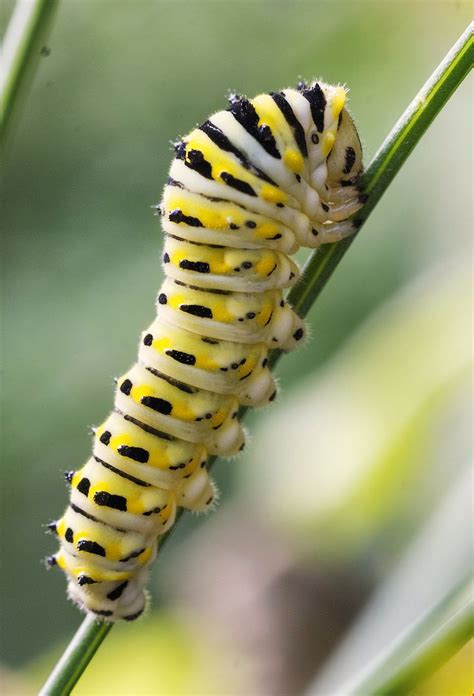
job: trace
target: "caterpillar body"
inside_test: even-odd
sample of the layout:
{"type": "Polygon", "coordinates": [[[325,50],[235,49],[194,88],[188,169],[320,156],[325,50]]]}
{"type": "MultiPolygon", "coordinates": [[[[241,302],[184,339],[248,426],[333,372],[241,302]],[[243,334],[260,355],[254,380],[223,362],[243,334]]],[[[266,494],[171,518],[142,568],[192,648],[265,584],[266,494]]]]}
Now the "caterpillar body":
{"type": "Polygon", "coordinates": [[[232,455],[244,447],[244,433],[237,417],[239,405],[261,406],[273,401],[277,390],[267,364],[270,349],[292,350],[304,337],[304,324],[285,300],[282,291],[298,282],[299,268],[290,257],[301,246],[314,248],[350,235],[356,227],[348,218],[362,206],[359,182],[362,169],[362,151],[356,129],[345,105],[345,88],[316,82],[250,99],[231,95],[229,109],[217,112],[175,145],[176,152],[160,205],[156,206],[165,234],[163,265],[166,278],[158,294],[156,319],[141,337],[137,363],[117,381],[114,412],[95,430],[92,456],[81,470],[65,474],[71,488],[70,502],[63,517],[49,525],[60,541],[60,549],[47,563],[61,567],[67,575],[69,597],[82,609],[105,621],[133,620],[146,608],[146,578],[157,551],[159,537],[172,527],[178,505],[199,512],[211,507],[216,492],[205,467],[209,454],[232,455]]]}

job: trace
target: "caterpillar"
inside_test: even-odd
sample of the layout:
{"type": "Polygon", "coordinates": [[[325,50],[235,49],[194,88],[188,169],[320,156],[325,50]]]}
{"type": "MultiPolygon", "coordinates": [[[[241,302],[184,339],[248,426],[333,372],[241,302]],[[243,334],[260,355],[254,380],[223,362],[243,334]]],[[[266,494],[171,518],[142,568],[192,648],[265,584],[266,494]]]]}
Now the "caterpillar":
{"type": "Polygon", "coordinates": [[[162,258],[165,280],[158,293],[156,318],[141,336],[137,361],[117,382],[114,410],[94,432],[92,456],[80,470],[65,473],[70,487],[70,502],[62,518],[47,526],[59,538],[60,550],[46,560],[67,575],[69,597],[79,608],[107,622],[137,619],[147,604],[146,582],[161,536],[172,527],[178,506],[199,512],[211,508],[217,493],[205,467],[209,455],[234,455],[244,448],[245,435],[238,418],[239,405],[260,407],[274,400],[277,390],[267,362],[270,349],[289,351],[302,342],[305,332],[304,323],[283,297],[283,290],[296,284],[301,271],[290,257],[301,247],[315,248],[353,234],[356,226],[350,218],[361,206],[362,150],[357,130],[345,106],[346,89],[318,81],[249,99],[231,94],[228,109],[217,112],[175,144],[175,153],[161,201],[154,211],[161,217],[165,238],[162,258]]]}

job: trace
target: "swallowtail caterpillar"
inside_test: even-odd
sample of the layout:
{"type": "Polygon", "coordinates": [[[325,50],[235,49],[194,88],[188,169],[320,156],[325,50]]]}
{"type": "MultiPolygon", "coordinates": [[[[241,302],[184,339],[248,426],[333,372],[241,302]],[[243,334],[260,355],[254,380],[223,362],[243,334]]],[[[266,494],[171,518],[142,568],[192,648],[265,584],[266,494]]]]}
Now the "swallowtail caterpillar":
{"type": "Polygon", "coordinates": [[[351,217],[362,205],[359,183],[363,167],[361,145],[354,123],[345,108],[345,88],[316,82],[249,99],[231,95],[228,108],[215,114],[175,144],[175,153],[158,211],[165,234],[163,256],[164,282],[158,294],[156,319],[141,335],[137,361],[117,382],[114,410],[95,431],[92,456],[80,470],[65,474],[71,489],[70,502],[62,518],[48,526],[58,537],[61,549],[47,561],[66,572],[69,596],[81,609],[109,622],[139,617],[146,605],[146,584],[150,566],[156,556],[159,538],[173,526],[178,505],[199,512],[211,507],[216,493],[205,466],[209,455],[232,455],[244,447],[244,433],[237,417],[239,405],[264,406],[274,399],[277,391],[267,362],[270,349],[293,350],[304,337],[304,324],[283,297],[283,290],[297,284],[300,270],[291,257],[301,246],[313,248],[342,239],[355,231],[351,217]]]}

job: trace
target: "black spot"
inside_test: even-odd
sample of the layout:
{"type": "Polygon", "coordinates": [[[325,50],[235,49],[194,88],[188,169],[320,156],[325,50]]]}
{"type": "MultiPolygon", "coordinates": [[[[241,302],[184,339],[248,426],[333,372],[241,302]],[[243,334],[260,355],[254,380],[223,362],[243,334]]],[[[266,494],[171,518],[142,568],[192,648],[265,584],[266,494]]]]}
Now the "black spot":
{"type": "Polygon", "coordinates": [[[170,258],[168,253],[164,253],[163,258],[163,263],[165,263],[166,264],[170,262],[170,258]]]}
{"type": "Polygon", "coordinates": [[[329,206],[326,204],[322,202],[321,201],[321,205],[322,209],[326,212],[329,212],[329,206]]]}
{"type": "Polygon", "coordinates": [[[319,142],[319,137],[317,133],[313,133],[311,136],[311,140],[313,144],[317,145],[319,142]]]}
{"type": "Polygon", "coordinates": [[[172,404],[168,401],[164,399],[157,397],[149,396],[145,396],[141,398],[141,403],[146,406],[157,412],[161,413],[165,415],[169,415],[172,410],[172,404]]]}
{"type": "Polygon", "coordinates": [[[285,304],[284,300],[281,300],[280,302],[280,306],[282,309],[285,305],[285,304]]]}
{"type": "Polygon", "coordinates": [[[301,181],[301,176],[299,174],[295,174],[295,177],[298,183],[302,182],[301,181]]]}
{"type": "Polygon", "coordinates": [[[109,445],[111,437],[111,433],[110,431],[106,431],[101,435],[100,439],[99,437],[101,443],[105,445],[109,445]]]}
{"type": "Polygon", "coordinates": [[[88,496],[88,495],[90,488],[90,479],[83,477],[77,486],[77,490],[86,496],[88,496]]]}
{"type": "Polygon", "coordinates": [[[118,510],[123,511],[127,511],[127,500],[124,496],[116,495],[111,494],[105,491],[97,491],[94,495],[94,501],[97,505],[107,507],[118,510]]]}
{"type": "Polygon", "coordinates": [[[151,346],[153,342],[153,335],[149,333],[147,334],[146,334],[143,340],[144,345],[149,346],[151,346]]]}
{"type": "Polygon", "coordinates": [[[206,343],[212,345],[218,345],[219,343],[219,341],[212,339],[208,337],[202,337],[201,340],[206,343]]]}
{"type": "Polygon", "coordinates": [[[314,228],[312,228],[312,233],[315,237],[316,236],[319,234],[318,230],[317,230],[314,228]]]}
{"type": "Polygon", "coordinates": [[[68,527],[65,533],[65,540],[70,543],[73,543],[73,530],[69,527],[68,527]]]}
{"type": "Polygon", "coordinates": [[[309,103],[313,120],[318,131],[321,132],[324,130],[324,116],[326,104],[326,99],[323,91],[317,82],[315,85],[308,89],[303,90],[302,93],[309,103]]]}
{"type": "Polygon", "coordinates": [[[307,84],[305,81],[301,80],[299,81],[298,81],[296,89],[298,90],[296,91],[302,91],[306,89],[307,88],[307,84]]]}
{"type": "Polygon", "coordinates": [[[302,155],[306,157],[307,155],[307,148],[304,130],[300,122],[294,113],[292,107],[286,99],[284,94],[272,92],[269,94],[273,99],[284,116],[293,133],[297,145],[302,155]]]}
{"type": "Polygon", "coordinates": [[[265,150],[269,154],[277,159],[282,159],[277,147],[276,142],[271,131],[268,127],[259,127],[259,117],[254,107],[248,99],[234,97],[231,102],[229,110],[238,122],[265,150]]]}
{"type": "Polygon", "coordinates": [[[354,148],[348,146],[345,150],[345,165],[343,171],[344,174],[349,174],[355,162],[356,158],[356,154],[354,148]]]}
{"type": "Polygon", "coordinates": [[[205,505],[209,505],[213,500],[214,496],[212,496],[206,501],[205,505]]]}
{"type": "Polygon", "coordinates": [[[246,315],[246,316],[248,319],[252,319],[255,318],[256,314],[255,312],[248,312],[246,315]]]}
{"type": "Polygon", "coordinates": [[[276,390],[271,394],[270,398],[269,396],[269,401],[272,402],[275,398],[277,393],[276,390]]]}
{"type": "Polygon", "coordinates": [[[297,329],[293,335],[293,338],[297,341],[301,340],[304,334],[304,331],[301,327],[297,329]]]}
{"type": "Polygon", "coordinates": [[[131,459],[140,463],[147,463],[149,459],[149,452],[145,449],[140,447],[136,447],[125,445],[121,445],[117,450],[120,455],[131,459]]]}
{"type": "Polygon", "coordinates": [[[262,367],[265,368],[267,366],[268,362],[268,358],[264,358],[264,360],[262,362],[262,367]]]}
{"type": "Polygon", "coordinates": [[[106,553],[104,547],[100,545],[96,542],[89,540],[81,539],[77,545],[77,549],[81,551],[91,553],[102,557],[106,557],[106,553]]]}
{"type": "Polygon", "coordinates": [[[226,367],[222,367],[221,366],[220,371],[225,372],[229,371],[228,370],[228,368],[226,367]]]}
{"type": "Polygon", "coordinates": [[[363,220],[359,219],[355,220],[352,220],[352,224],[355,230],[357,230],[362,226],[363,222],[363,220]]]}
{"type": "Polygon", "coordinates": [[[196,359],[194,355],[184,352],[177,350],[172,349],[166,351],[166,355],[167,355],[176,361],[183,364],[190,365],[195,365],[196,359]]]}
{"type": "Polygon", "coordinates": [[[279,232],[272,237],[267,238],[271,241],[280,239],[282,236],[279,232]]]}
{"type": "Polygon", "coordinates": [[[211,180],[213,179],[212,172],[212,167],[211,163],[206,160],[202,152],[198,150],[192,149],[187,152],[187,157],[184,161],[186,166],[193,170],[197,172],[202,176],[206,178],[211,180]]]}
{"type": "Polygon", "coordinates": [[[121,598],[120,597],[127,586],[129,581],[125,581],[117,586],[117,587],[107,594],[108,599],[113,601],[119,598],[121,598]]]}
{"type": "Polygon", "coordinates": [[[252,267],[252,263],[250,261],[246,261],[242,263],[242,267],[245,269],[250,269],[252,267]]]}
{"type": "Polygon", "coordinates": [[[180,305],[180,310],[184,312],[188,313],[192,315],[204,318],[213,318],[213,315],[211,309],[202,305],[197,305],[192,304],[188,305],[180,305]]]}
{"type": "Polygon", "coordinates": [[[167,303],[167,297],[165,293],[160,293],[158,300],[159,304],[166,305],[167,303]]]}
{"type": "Polygon", "coordinates": [[[340,127],[342,122],[343,115],[343,111],[341,110],[340,114],[339,112],[337,128],[339,130],[340,127]]]}
{"type": "Polygon", "coordinates": [[[235,370],[239,367],[239,364],[237,363],[232,363],[231,366],[232,369],[235,370]]]}
{"type": "Polygon", "coordinates": [[[208,263],[199,261],[195,262],[186,259],[182,259],[179,264],[179,267],[185,270],[195,271],[199,273],[210,273],[210,267],[208,263]]]}
{"type": "Polygon", "coordinates": [[[256,197],[257,195],[253,188],[246,182],[233,176],[233,175],[227,172],[222,172],[220,175],[221,178],[226,184],[242,193],[247,195],[256,197]]]}
{"type": "Polygon", "coordinates": [[[126,395],[130,395],[131,390],[133,386],[133,385],[130,379],[125,379],[120,386],[120,391],[126,395]]]}
{"type": "Polygon", "coordinates": [[[192,216],[188,216],[184,214],[181,210],[175,208],[169,215],[169,220],[177,224],[183,223],[189,226],[194,227],[203,227],[202,222],[197,218],[192,216]]]}
{"type": "Polygon", "coordinates": [[[237,267],[233,269],[235,273],[236,272],[239,273],[240,271],[240,267],[237,267]]]}
{"type": "Polygon", "coordinates": [[[239,364],[242,365],[246,363],[246,358],[243,358],[240,362],[239,364]]]}
{"type": "Polygon", "coordinates": [[[77,579],[77,583],[81,586],[88,584],[97,584],[95,583],[97,582],[87,575],[83,574],[79,575],[77,579]]]}
{"type": "Polygon", "coordinates": [[[285,207],[283,203],[279,202],[280,203],[276,203],[276,207],[280,208],[284,208],[285,207]]]}
{"type": "Polygon", "coordinates": [[[242,444],[239,449],[239,452],[243,451],[245,447],[245,443],[242,443],[242,444]]]}
{"type": "Polygon", "coordinates": [[[233,223],[229,223],[231,224],[229,225],[230,229],[235,230],[239,229],[239,226],[233,223]]]}
{"type": "Polygon", "coordinates": [[[257,226],[256,222],[255,222],[251,220],[247,220],[245,223],[245,226],[248,228],[255,229],[257,226]]]}
{"type": "Polygon", "coordinates": [[[358,198],[359,201],[362,205],[366,203],[369,197],[369,195],[367,194],[361,193],[358,198]]]}
{"type": "Polygon", "coordinates": [[[47,565],[51,567],[57,565],[57,561],[55,555],[51,555],[45,559],[47,565]]]}
{"type": "Polygon", "coordinates": [[[74,475],[75,472],[73,471],[68,471],[64,472],[64,477],[66,481],[70,484],[74,475]]]}

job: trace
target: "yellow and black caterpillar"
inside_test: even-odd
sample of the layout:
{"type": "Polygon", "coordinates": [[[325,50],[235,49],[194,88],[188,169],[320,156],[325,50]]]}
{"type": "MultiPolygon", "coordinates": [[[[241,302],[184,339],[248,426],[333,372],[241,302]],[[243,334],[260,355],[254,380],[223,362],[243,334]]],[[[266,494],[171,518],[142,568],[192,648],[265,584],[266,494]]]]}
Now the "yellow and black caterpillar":
{"type": "Polygon", "coordinates": [[[355,225],[348,218],[362,206],[358,180],[362,171],[362,151],[356,129],[345,107],[346,89],[318,82],[248,99],[232,95],[228,110],[219,111],[175,145],[176,153],[159,207],[165,235],[163,262],[166,278],[158,294],[157,317],[141,338],[137,363],[117,381],[114,411],[94,433],[93,454],[81,470],[65,474],[71,486],[71,500],[63,517],[49,526],[60,539],[60,550],[47,560],[67,574],[69,596],[80,608],[106,621],[137,618],[145,608],[147,574],[156,554],[158,537],[172,527],[178,505],[198,512],[208,509],[216,494],[206,469],[208,454],[231,455],[244,448],[244,433],[237,417],[239,405],[262,406],[273,400],[277,391],[267,363],[269,349],[292,350],[304,336],[304,323],[283,299],[282,290],[298,282],[299,268],[289,257],[301,246],[314,248],[352,234],[355,225]]]}

